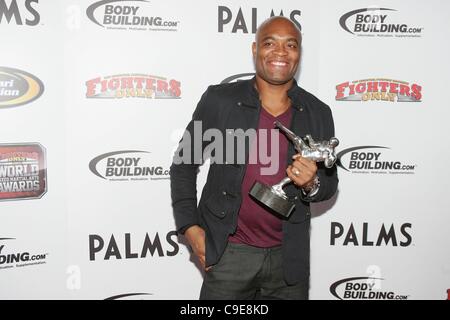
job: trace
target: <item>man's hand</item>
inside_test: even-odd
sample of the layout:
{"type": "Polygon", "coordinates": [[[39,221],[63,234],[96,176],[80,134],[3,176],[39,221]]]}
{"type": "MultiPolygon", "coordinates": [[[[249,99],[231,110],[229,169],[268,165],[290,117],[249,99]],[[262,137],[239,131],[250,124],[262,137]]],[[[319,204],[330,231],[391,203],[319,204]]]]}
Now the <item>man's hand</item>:
{"type": "Polygon", "coordinates": [[[316,175],[317,171],[317,167],[316,162],[302,157],[300,153],[293,156],[294,161],[293,161],[292,165],[289,165],[286,171],[288,177],[292,180],[294,184],[302,188],[307,188],[314,183],[314,179],[316,175]]]}
{"type": "Polygon", "coordinates": [[[199,260],[204,270],[208,271],[211,267],[205,268],[205,232],[201,227],[197,225],[193,225],[186,230],[184,234],[185,237],[188,241],[195,254],[199,260]]]}

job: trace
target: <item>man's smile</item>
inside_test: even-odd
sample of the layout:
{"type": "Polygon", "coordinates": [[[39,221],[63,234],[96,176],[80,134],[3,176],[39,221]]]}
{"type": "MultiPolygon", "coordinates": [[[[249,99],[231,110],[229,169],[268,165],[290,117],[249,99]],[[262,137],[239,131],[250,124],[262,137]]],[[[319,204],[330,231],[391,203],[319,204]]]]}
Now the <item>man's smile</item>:
{"type": "Polygon", "coordinates": [[[273,60],[268,62],[270,66],[271,65],[277,67],[284,67],[288,66],[288,62],[284,61],[281,61],[273,60]]]}

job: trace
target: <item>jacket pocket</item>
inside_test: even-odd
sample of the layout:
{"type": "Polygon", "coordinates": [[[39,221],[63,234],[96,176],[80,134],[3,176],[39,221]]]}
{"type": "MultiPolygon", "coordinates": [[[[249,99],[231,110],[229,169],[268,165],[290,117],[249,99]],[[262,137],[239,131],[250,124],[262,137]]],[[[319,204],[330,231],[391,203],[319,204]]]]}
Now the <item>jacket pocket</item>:
{"type": "Polygon", "coordinates": [[[205,202],[205,205],[209,212],[213,215],[220,219],[222,219],[226,216],[227,212],[226,203],[226,194],[219,194],[215,193],[209,197],[205,202]]]}

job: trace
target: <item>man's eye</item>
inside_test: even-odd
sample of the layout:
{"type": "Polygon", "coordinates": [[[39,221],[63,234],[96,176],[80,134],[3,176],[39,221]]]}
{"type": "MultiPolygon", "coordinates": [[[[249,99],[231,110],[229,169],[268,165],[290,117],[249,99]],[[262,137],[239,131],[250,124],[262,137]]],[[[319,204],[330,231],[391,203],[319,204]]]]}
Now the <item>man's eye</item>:
{"type": "Polygon", "coordinates": [[[271,42],[267,42],[262,45],[266,46],[270,46],[273,44],[271,42]]]}
{"type": "Polygon", "coordinates": [[[291,48],[296,49],[297,47],[297,45],[293,44],[288,44],[288,47],[291,48]]]}

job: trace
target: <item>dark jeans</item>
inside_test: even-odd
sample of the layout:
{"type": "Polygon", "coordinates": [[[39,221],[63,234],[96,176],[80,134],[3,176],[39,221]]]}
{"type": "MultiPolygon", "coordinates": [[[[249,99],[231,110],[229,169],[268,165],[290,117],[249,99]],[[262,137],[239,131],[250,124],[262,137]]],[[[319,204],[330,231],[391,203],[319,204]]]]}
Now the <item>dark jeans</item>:
{"type": "Polygon", "coordinates": [[[300,283],[290,286],[285,283],[283,275],[282,258],[282,252],[281,247],[267,248],[259,248],[241,244],[228,243],[227,247],[219,262],[206,272],[200,295],[200,300],[222,300],[273,299],[296,300],[304,300],[308,299],[308,283],[300,283]]]}

